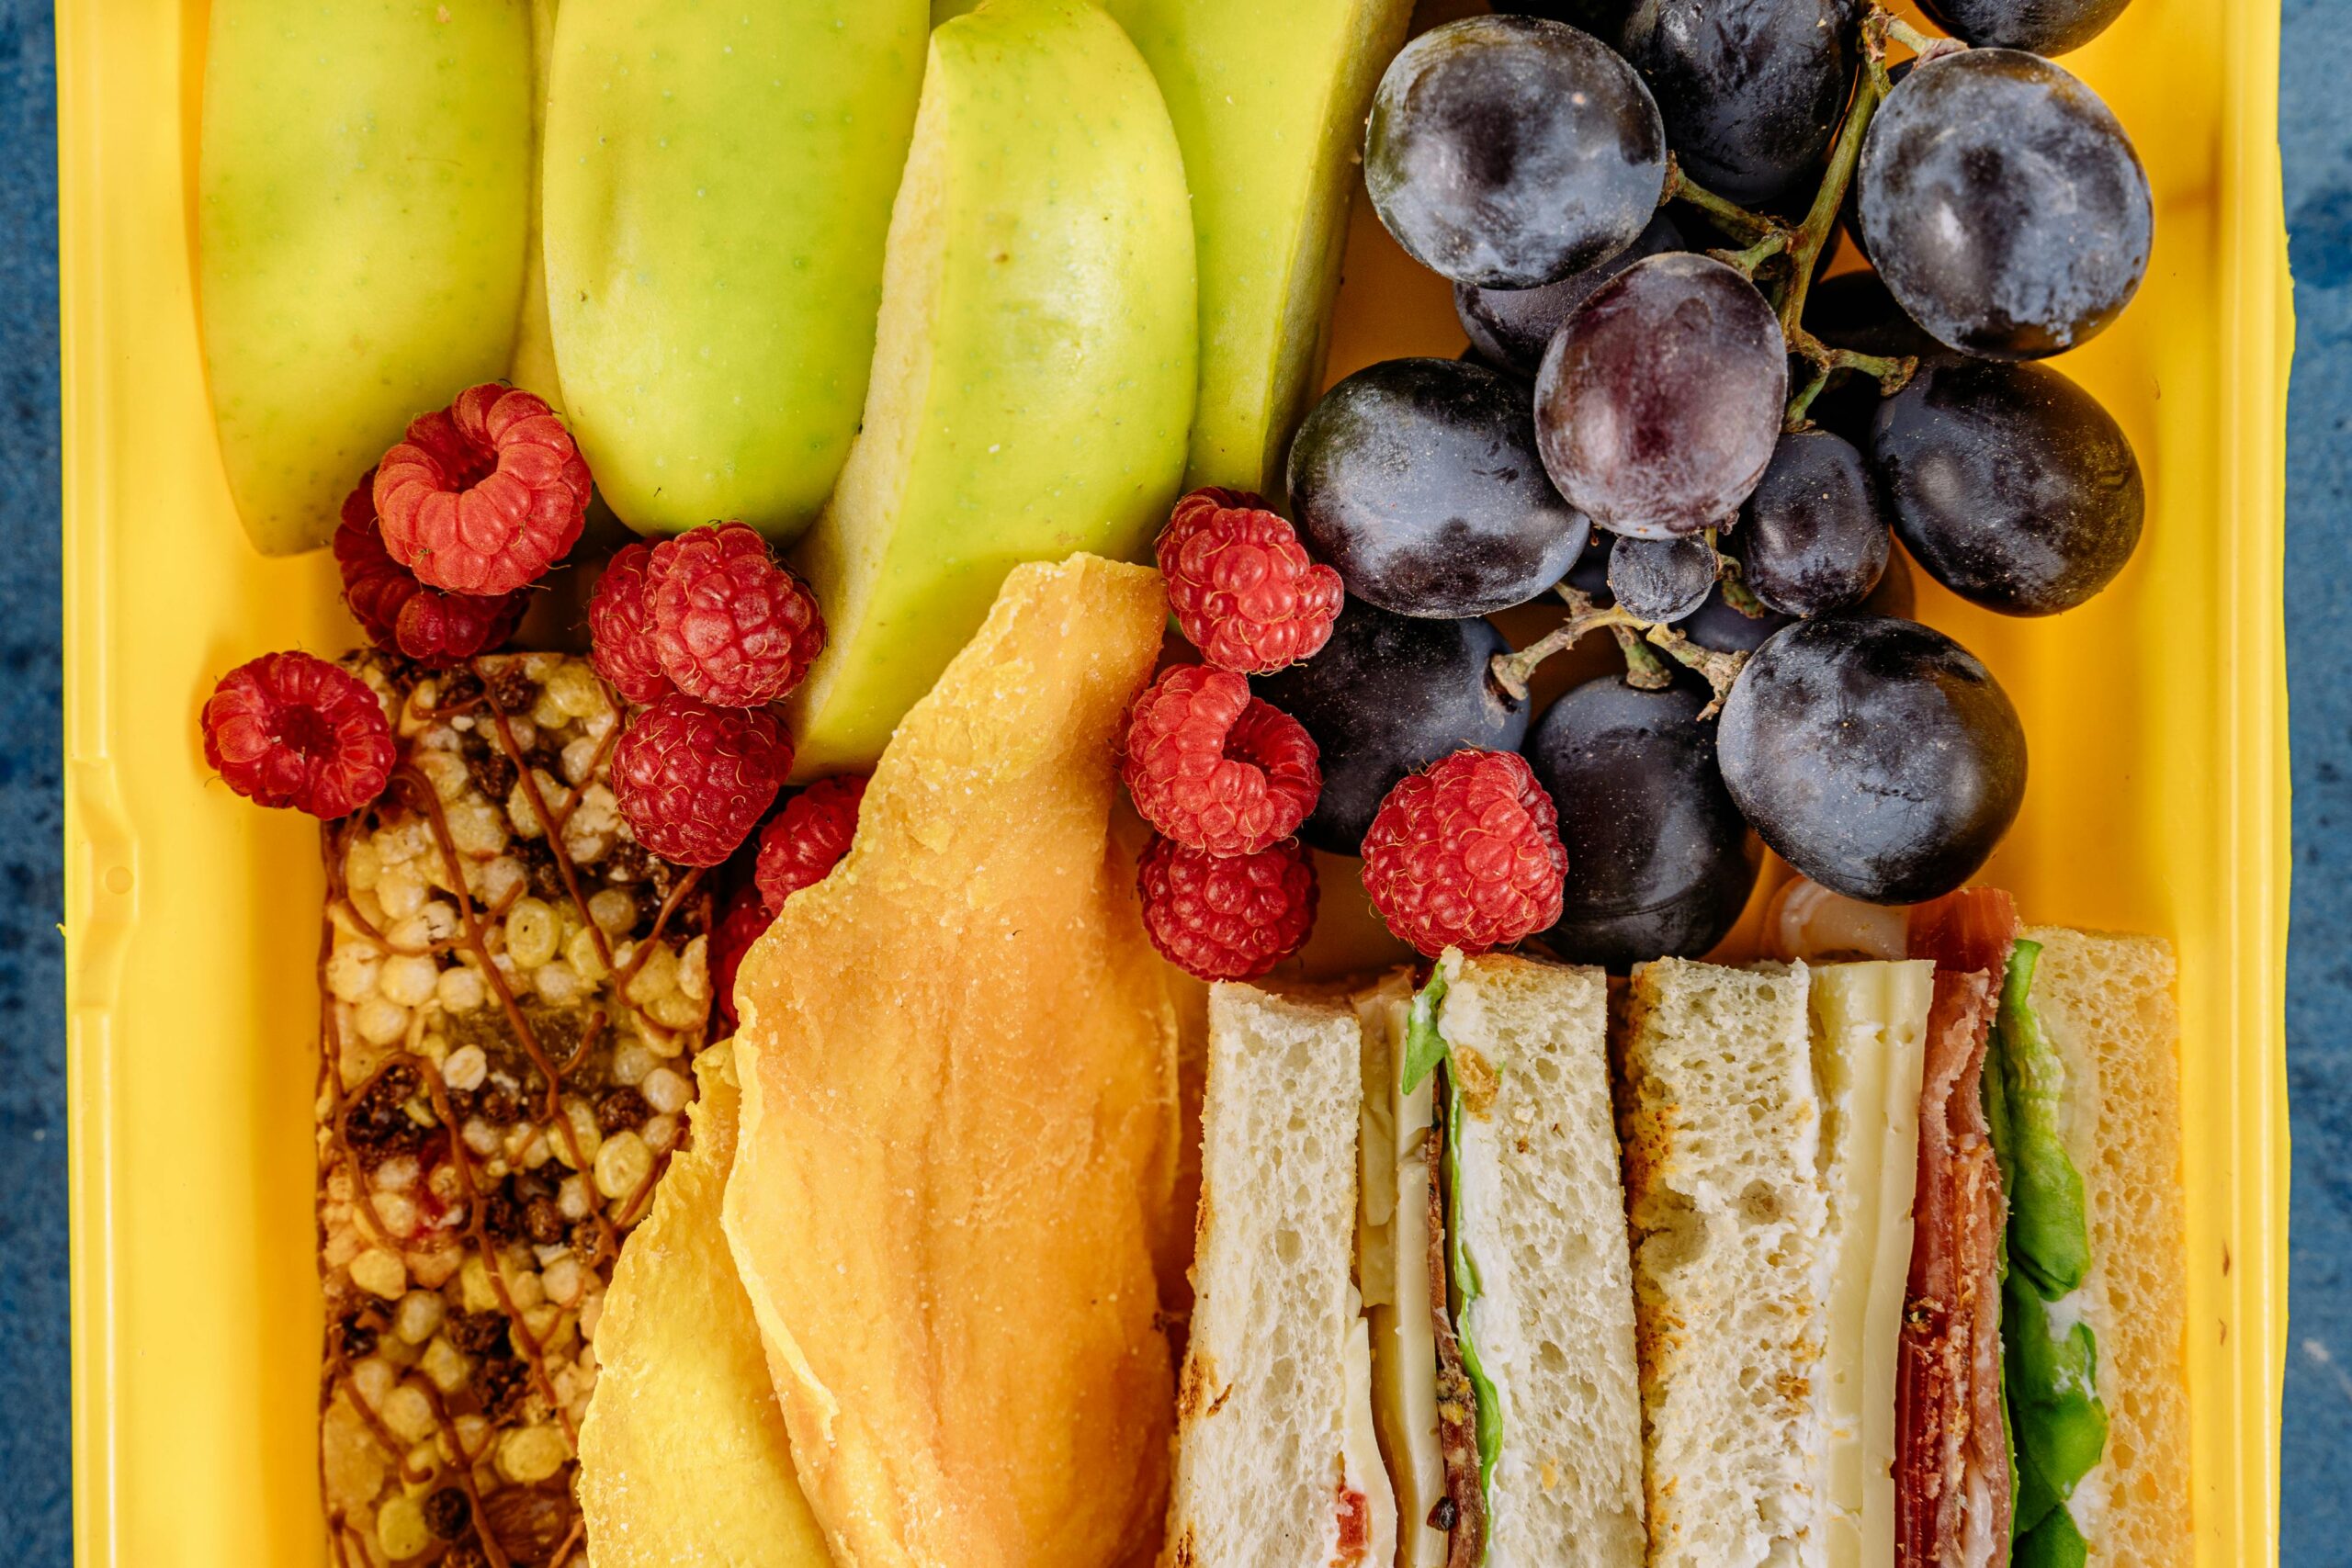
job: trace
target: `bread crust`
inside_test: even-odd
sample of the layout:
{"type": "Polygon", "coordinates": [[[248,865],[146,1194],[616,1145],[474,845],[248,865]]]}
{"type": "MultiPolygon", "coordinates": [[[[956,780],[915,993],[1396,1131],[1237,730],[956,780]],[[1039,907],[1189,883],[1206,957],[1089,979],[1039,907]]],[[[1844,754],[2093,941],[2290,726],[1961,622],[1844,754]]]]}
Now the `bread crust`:
{"type": "Polygon", "coordinates": [[[2090,1568],[2187,1568],[2193,1557],[2186,1351],[2186,1259],[2176,963],[2171,944],[2158,938],[2040,927],[2022,934],[2041,946],[2030,995],[2046,1033],[2066,1064],[2069,1148],[2086,1183],[2093,1266],[2086,1287],[2098,1347],[2098,1385],[2109,1424],[2105,1457],[2077,1495],[2090,1568]]]}

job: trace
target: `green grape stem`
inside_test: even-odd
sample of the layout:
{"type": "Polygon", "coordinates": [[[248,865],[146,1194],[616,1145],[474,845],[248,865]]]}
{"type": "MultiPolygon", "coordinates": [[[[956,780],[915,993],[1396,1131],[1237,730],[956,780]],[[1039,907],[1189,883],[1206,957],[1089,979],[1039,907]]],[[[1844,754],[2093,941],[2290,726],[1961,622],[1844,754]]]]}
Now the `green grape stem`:
{"type": "Polygon", "coordinates": [[[1849,371],[1874,378],[1883,395],[1901,389],[1917,368],[1916,357],[1871,355],[1829,346],[1804,327],[1802,317],[1815,267],[1834,231],[1851,185],[1869,125],[1892,86],[1884,59],[1890,39],[1914,51],[1924,61],[1965,49],[1964,44],[1923,33],[1875,4],[1861,24],[1863,59],[1849,103],[1832,144],[1824,177],[1803,220],[1794,226],[1747,209],[1700,186],[1670,154],[1664,198],[1690,204],[1746,249],[1711,253],[1751,278],[1768,263],[1774,264],[1776,312],[1788,349],[1812,365],[1813,372],[1790,400],[1784,429],[1804,429],[1812,404],[1835,372],[1849,371]]]}
{"type": "Polygon", "coordinates": [[[1562,583],[1556,591],[1570,604],[1570,618],[1542,638],[1515,653],[1495,656],[1489,668],[1496,684],[1515,700],[1527,700],[1531,675],[1544,661],[1570,647],[1590,632],[1606,627],[1619,633],[1621,646],[1626,649],[1629,684],[1654,691],[1670,682],[1670,673],[1650,650],[1650,646],[1708,680],[1713,697],[1698,717],[1713,717],[1727,696],[1748,656],[1743,653],[1725,653],[1699,647],[1672,626],[1645,622],[1618,606],[1594,607],[1589,598],[1562,583]]]}

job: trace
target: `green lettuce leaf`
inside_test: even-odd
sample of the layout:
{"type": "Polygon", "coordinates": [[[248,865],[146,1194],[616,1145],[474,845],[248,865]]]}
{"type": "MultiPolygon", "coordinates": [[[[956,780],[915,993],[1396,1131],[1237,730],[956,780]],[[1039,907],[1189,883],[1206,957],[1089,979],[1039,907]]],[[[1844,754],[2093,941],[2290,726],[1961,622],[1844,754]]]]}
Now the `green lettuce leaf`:
{"type": "Polygon", "coordinates": [[[2065,1148],[2062,1128],[2065,1089],[2064,1065],[2044,1033],[2028,998],[2040,950],[2036,942],[2018,941],[2003,987],[1996,1026],[2001,1086],[2009,1125],[2010,1155],[2002,1170],[2011,1206],[2008,1239],[2015,1266],[2026,1271],[2044,1298],[2053,1300],[2082,1285],[2090,1263],[2084,1183],[2065,1148]]]}
{"type": "Polygon", "coordinates": [[[1408,1095],[1416,1090],[1448,1053],[1437,1023],[1438,1010],[1449,987],[1441,965],[1413,998],[1408,1029],[1402,1075],[1402,1090],[1408,1095]]]}

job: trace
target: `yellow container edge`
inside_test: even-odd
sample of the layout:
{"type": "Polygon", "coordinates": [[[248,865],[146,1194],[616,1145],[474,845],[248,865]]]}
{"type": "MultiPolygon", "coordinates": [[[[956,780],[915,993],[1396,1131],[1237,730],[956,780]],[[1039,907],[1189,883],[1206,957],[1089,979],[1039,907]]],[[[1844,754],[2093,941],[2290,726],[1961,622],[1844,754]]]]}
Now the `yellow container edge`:
{"type": "MultiPolygon", "coordinates": [[[[193,821],[153,808],[159,772],[185,796],[200,692],[230,663],[286,641],[339,645],[324,563],[219,558],[220,486],[194,361],[181,177],[204,0],[112,6],[72,0],[58,10],[64,531],[66,891],[76,1551],[82,1564],[317,1561],[311,1501],[254,1495],[257,1484],[314,1485],[303,1387],[262,1387],[255,1371],[286,1330],[315,1331],[310,1256],[261,1258],[255,1239],[308,1213],[308,1130],[310,1022],[267,1006],[288,948],[255,912],[274,897],[297,905],[302,960],[317,889],[261,875],[301,863],[303,829],[207,795],[193,821]],[[223,1224],[172,1252],[125,1239],[209,1206],[223,1224]],[[148,614],[177,594],[232,613],[223,626],[173,627],[148,614]],[[188,1017],[124,1009],[125,992],[180,987],[200,1006],[188,1017]],[[250,960],[232,981],[197,963],[166,976],[184,947],[250,960]],[[175,498],[209,527],[158,541],[152,525],[175,498]],[[175,1144],[156,1100],[226,1149],[175,1144]],[[226,932],[199,930],[208,888],[219,891],[226,932]],[[177,1293],[174,1334],[153,1304],[177,1293]],[[209,1034],[202,1002],[228,1004],[209,1034]],[[133,973],[148,944],[173,945],[133,973]]],[[[2219,1052],[2230,1101],[2226,1137],[2193,1136],[2188,1151],[2192,1247],[2222,1249],[2218,1271],[2192,1260],[2190,1344],[2199,1564],[2275,1562],[2289,1177],[2282,1003],[2290,859],[2281,575],[2285,397],[2292,335],[2275,128],[2278,17],[2274,6],[2232,0],[2222,26],[2222,115],[2213,158],[2228,206],[2221,220],[2221,525],[2236,542],[2213,589],[2221,712],[2211,728],[2229,754],[2204,819],[2224,874],[2211,1006],[2191,1005],[2188,1048],[2219,1052]]]]}

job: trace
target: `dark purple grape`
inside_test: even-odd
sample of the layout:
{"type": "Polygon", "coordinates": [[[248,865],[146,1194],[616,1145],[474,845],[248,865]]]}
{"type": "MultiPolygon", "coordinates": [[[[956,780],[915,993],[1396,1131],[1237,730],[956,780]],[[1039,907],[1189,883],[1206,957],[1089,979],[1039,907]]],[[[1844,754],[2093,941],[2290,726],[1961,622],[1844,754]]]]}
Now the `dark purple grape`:
{"type": "Polygon", "coordinates": [[[1657,207],[1665,182],[1666,140],[1656,105],[1632,68],[1606,45],[1573,27],[1531,17],[1469,17],[1434,28],[1408,44],[1392,61],[1375,94],[1367,131],[1364,169],[1368,192],[1382,221],[1408,254],[1453,281],[1502,288],[1532,288],[1595,265],[1633,243],[1657,207]]]}
{"type": "Polygon", "coordinates": [[[1753,651],[1795,618],[1769,609],[1754,615],[1732,604],[1719,584],[1697,610],[1678,625],[1677,629],[1692,643],[1703,649],[1728,653],[1753,651]]]}
{"type": "Polygon", "coordinates": [[[1647,623],[1665,624],[1681,620],[1698,609],[1717,585],[1718,565],[1714,551],[1702,537],[1691,536],[1668,540],[1626,539],[1614,547],[1607,570],[1607,581],[1616,605],[1647,623]]]}
{"type": "Polygon", "coordinates": [[[1810,288],[1805,304],[1804,325],[1830,346],[1883,357],[1920,356],[1947,359],[1951,354],[1907,316],[1875,272],[1859,269],[1823,279],[1810,288]]]}
{"type": "Polygon", "coordinates": [[[1787,352],[1778,321],[1759,292],[1734,268],[1706,256],[1671,252],[1637,262],[1594,292],[1555,335],[1537,378],[1535,423],[1543,462],[1561,493],[1598,525],[1630,537],[1667,538],[1693,534],[1731,519],[1764,471],[1779,434],[1788,394],[1787,352]]]}
{"type": "Polygon", "coordinates": [[[1370,366],[1333,386],[1304,421],[1291,448],[1287,479],[1297,525],[1312,554],[1338,570],[1350,593],[1398,614],[1446,619],[1482,615],[1524,603],[1557,583],[1582,550],[1590,525],[1551,486],[1537,454],[1526,390],[1493,370],[1455,360],[1413,357],[1370,366]]]}
{"type": "Polygon", "coordinates": [[[1979,660],[1945,635],[1910,621],[1845,612],[1792,624],[1749,658],[1722,710],[1717,740],[1724,779],[1740,811],[1769,845],[1804,874],[1840,894],[1871,902],[1907,905],[1961,887],[1981,867],[2018,812],[2027,778],[2026,741],[2018,718],[1998,682],[1979,660]]]}
{"type": "Polygon", "coordinates": [[[2119,314],[2139,287],[2148,263],[2154,218],[2147,176],[2123,129],[2096,95],[2063,69],[2033,54],[1997,50],[1971,50],[1933,61],[1915,71],[1889,95],[1865,138],[1858,177],[1860,224],[1879,273],[1902,309],[1939,341],[1967,353],[2002,359],[2041,358],[2089,340],[2119,314]]]}
{"type": "Polygon", "coordinates": [[[1384,796],[1407,774],[1464,747],[1517,751],[1528,732],[1529,706],[1504,694],[1490,678],[1491,660],[1511,649],[1499,633],[1485,620],[1436,620],[1399,616],[1351,598],[1345,602],[1327,646],[1311,659],[1251,682],[1256,694],[1298,720],[1317,745],[1324,784],[1315,810],[1299,832],[1305,842],[1332,853],[1356,854],[1384,796]]]}
{"type": "Polygon", "coordinates": [[[1736,202],[1753,205],[1780,195],[1818,170],[1848,98],[1859,59],[1859,5],[1853,0],[1638,0],[1624,22],[1623,51],[1651,88],[1677,157],[1700,185],[1736,202]]]}
{"type": "Polygon", "coordinates": [[[2044,56],[2054,56],[2080,47],[2099,34],[2122,13],[2130,0],[1921,0],[1922,9],[1946,31],[1972,45],[2022,51],[2044,56]]]}
{"type": "Polygon", "coordinates": [[[1605,604],[1611,602],[1607,575],[1617,540],[1615,536],[1603,529],[1593,528],[1585,549],[1565,577],[1566,584],[1605,604]]]}
{"type": "Polygon", "coordinates": [[[1547,344],[1569,314],[1600,285],[1634,263],[1653,254],[1686,248],[1681,231],[1662,212],[1653,218],[1632,246],[1598,264],[1549,285],[1529,289],[1489,289],[1457,282],[1453,289],[1457,317],[1473,346],[1486,360],[1532,380],[1539,370],[1547,344]]]}
{"type": "Polygon", "coordinates": [[[1732,552],[1740,559],[1744,582],[1766,606],[1791,615],[1812,615],[1857,604],[1872,590],[1884,570],[1893,545],[1873,478],[1852,443],[1826,430],[1784,434],[1763,478],[1743,509],[1741,525],[1729,536],[1732,552]]]}
{"type": "Polygon", "coordinates": [[[1492,8],[1498,14],[1530,16],[1568,24],[1605,40],[1617,38],[1630,0],[1503,0],[1492,8]]]}
{"type": "Polygon", "coordinates": [[[1747,830],[1717,771],[1715,725],[1697,718],[1709,699],[1704,683],[1684,675],[1664,691],[1641,691],[1611,674],[1582,683],[1554,703],[1528,739],[1527,760],[1555,805],[1568,863],[1561,920],[1540,939],[1562,958],[1616,969],[1664,956],[1697,956],[1713,948],[1736,923],[1757,877],[1758,863],[1747,830]]]}
{"type": "Polygon", "coordinates": [[[1910,384],[1881,405],[1874,422],[1871,451],[1898,536],[1928,573],[1971,602],[2006,614],[2041,616],[2071,608],[2094,596],[2120,572],[2136,547],[2145,513],[2143,478],[2128,436],[2097,400],[2051,367],[1963,361],[1922,368],[1910,384]]]}

